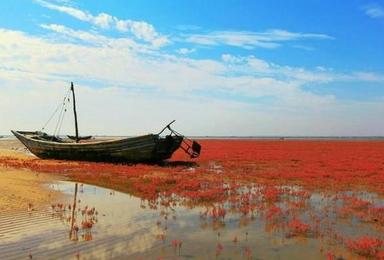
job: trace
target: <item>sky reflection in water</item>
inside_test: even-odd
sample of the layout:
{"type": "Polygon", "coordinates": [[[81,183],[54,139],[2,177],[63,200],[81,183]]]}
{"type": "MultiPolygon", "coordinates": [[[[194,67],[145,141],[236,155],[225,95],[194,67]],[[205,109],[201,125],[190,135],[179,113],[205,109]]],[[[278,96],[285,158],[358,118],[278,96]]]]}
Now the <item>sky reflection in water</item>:
{"type": "MultiPolygon", "coordinates": [[[[224,203],[205,205],[180,205],[180,200],[171,200],[166,197],[161,197],[155,202],[149,202],[127,194],[91,185],[79,184],[75,217],[78,231],[70,236],[72,204],[75,190],[75,182],[59,182],[50,186],[69,195],[66,201],[48,208],[14,216],[13,222],[18,223],[19,228],[9,227],[4,236],[0,238],[0,253],[6,258],[16,258],[30,256],[41,258],[73,257],[82,259],[105,258],[116,258],[129,256],[147,259],[166,258],[220,258],[269,259],[273,258],[296,259],[324,259],[328,251],[335,256],[352,257],[346,248],[341,237],[350,237],[360,233],[380,237],[380,230],[373,224],[367,224],[353,216],[341,216],[339,210],[352,193],[345,193],[332,196],[319,193],[307,193],[299,187],[280,186],[275,189],[280,191],[278,200],[268,201],[257,195],[265,188],[261,186],[240,188],[243,195],[242,200],[248,200],[250,209],[247,213],[242,212],[242,206],[228,200],[224,203]],[[92,223],[88,226],[84,225],[85,221],[92,223]]],[[[374,194],[360,193],[360,197],[370,201],[377,206],[383,205],[383,201],[374,194]]]]}

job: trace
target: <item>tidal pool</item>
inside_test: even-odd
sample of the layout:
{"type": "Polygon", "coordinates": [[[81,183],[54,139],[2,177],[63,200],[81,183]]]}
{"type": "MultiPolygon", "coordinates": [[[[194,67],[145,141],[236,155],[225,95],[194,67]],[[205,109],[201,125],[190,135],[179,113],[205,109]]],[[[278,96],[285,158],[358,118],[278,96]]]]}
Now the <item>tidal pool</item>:
{"type": "Polygon", "coordinates": [[[100,259],[191,259],[322,259],[329,257],[351,259],[359,256],[347,249],[346,239],[366,235],[383,239],[382,227],[380,223],[368,223],[345,209],[350,200],[355,199],[353,210],[357,207],[369,207],[358,199],[369,201],[371,207],[383,207],[383,201],[374,194],[345,192],[332,195],[318,192],[308,192],[299,187],[279,186],[267,191],[261,186],[238,188],[240,196],[236,201],[229,193],[226,201],[218,203],[202,203],[194,204],[170,195],[159,196],[156,200],[148,201],[125,193],[90,185],[63,181],[50,185],[51,189],[59,190],[68,195],[67,200],[41,209],[36,209],[13,215],[1,214],[0,219],[0,259],[100,259]],[[274,199],[266,198],[269,193],[274,199]]]}

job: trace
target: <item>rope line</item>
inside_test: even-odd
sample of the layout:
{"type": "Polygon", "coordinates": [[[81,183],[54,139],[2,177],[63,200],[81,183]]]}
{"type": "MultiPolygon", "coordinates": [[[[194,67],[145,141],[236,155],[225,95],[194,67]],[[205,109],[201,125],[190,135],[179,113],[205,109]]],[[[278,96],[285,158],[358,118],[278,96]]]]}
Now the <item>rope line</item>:
{"type": "Polygon", "coordinates": [[[59,125],[62,117],[65,104],[66,99],[64,96],[64,99],[62,103],[61,109],[59,114],[58,121],[57,121],[53,135],[56,136],[56,135],[58,128],[59,125]]]}
{"type": "Polygon", "coordinates": [[[45,130],[45,128],[49,123],[57,112],[61,105],[61,103],[60,103],[55,110],[48,120],[41,129],[41,131],[45,130]]]}
{"type": "Polygon", "coordinates": [[[45,129],[50,122],[57,113],[60,108],[61,108],[59,115],[58,121],[55,127],[55,129],[53,135],[56,135],[56,132],[61,130],[60,129],[63,121],[64,113],[66,112],[66,108],[65,108],[67,103],[66,101],[70,102],[69,95],[71,90],[69,89],[66,94],[62,102],[59,103],[59,104],[53,113],[49,118],[42,128],[41,131],[45,130],[45,129]]]}
{"type": "Polygon", "coordinates": [[[68,103],[65,103],[63,107],[63,111],[60,123],[59,124],[59,125],[56,136],[59,136],[60,135],[60,131],[62,126],[62,124],[64,120],[65,114],[67,110],[66,105],[68,103]]]}

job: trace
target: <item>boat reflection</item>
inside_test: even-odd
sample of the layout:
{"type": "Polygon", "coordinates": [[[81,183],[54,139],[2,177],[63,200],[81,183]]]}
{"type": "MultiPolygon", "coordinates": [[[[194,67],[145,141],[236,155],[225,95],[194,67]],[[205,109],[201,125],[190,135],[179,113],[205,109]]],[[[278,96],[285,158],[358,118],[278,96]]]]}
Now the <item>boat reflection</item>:
{"type": "MultiPolygon", "coordinates": [[[[65,204],[59,203],[51,205],[52,215],[60,220],[65,226],[69,228],[69,240],[74,241],[90,241],[93,237],[92,233],[92,229],[98,221],[98,212],[95,207],[90,207],[87,205],[81,208],[81,200],[78,200],[79,184],[74,182],[73,203],[65,204]]],[[[84,192],[83,189],[83,184],[80,184],[80,193],[84,192]]]]}

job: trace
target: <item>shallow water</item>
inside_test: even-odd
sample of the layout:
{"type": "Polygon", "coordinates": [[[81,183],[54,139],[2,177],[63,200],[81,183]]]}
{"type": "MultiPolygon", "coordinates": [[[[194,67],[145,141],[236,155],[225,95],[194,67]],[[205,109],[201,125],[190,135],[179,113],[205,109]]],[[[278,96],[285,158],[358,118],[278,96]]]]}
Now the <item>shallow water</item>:
{"type": "MultiPolygon", "coordinates": [[[[319,231],[313,231],[302,234],[290,234],[289,228],[281,222],[287,222],[288,216],[279,216],[275,219],[266,217],[268,209],[256,197],[254,201],[262,206],[249,214],[241,214],[228,201],[222,204],[225,208],[224,216],[216,217],[212,210],[212,205],[194,205],[190,207],[176,200],[172,202],[167,198],[149,202],[127,194],[91,185],[79,184],[76,199],[77,204],[75,209],[67,207],[73,202],[75,194],[75,182],[59,182],[49,186],[54,189],[61,191],[68,195],[68,200],[61,205],[56,204],[49,207],[15,215],[0,215],[0,251],[1,259],[23,259],[27,258],[40,259],[77,258],[86,259],[107,258],[162,259],[195,258],[204,259],[324,259],[328,250],[332,251],[334,256],[353,257],[337,239],[329,239],[337,234],[352,236],[358,233],[380,236],[380,231],[353,218],[340,218],[332,209],[342,202],[319,193],[313,193],[305,199],[289,198],[289,201],[303,202],[306,206],[301,206],[295,214],[308,224],[315,215],[319,222],[319,231]],[[73,211],[78,231],[71,230],[71,217],[73,211]],[[91,223],[91,227],[82,225],[84,222],[91,223]]],[[[363,193],[359,196],[370,199],[378,205],[383,205],[381,200],[373,194],[363,193]]],[[[286,199],[272,204],[284,210],[290,210],[286,199]]],[[[289,190],[300,191],[300,187],[293,187],[289,190]]]]}

